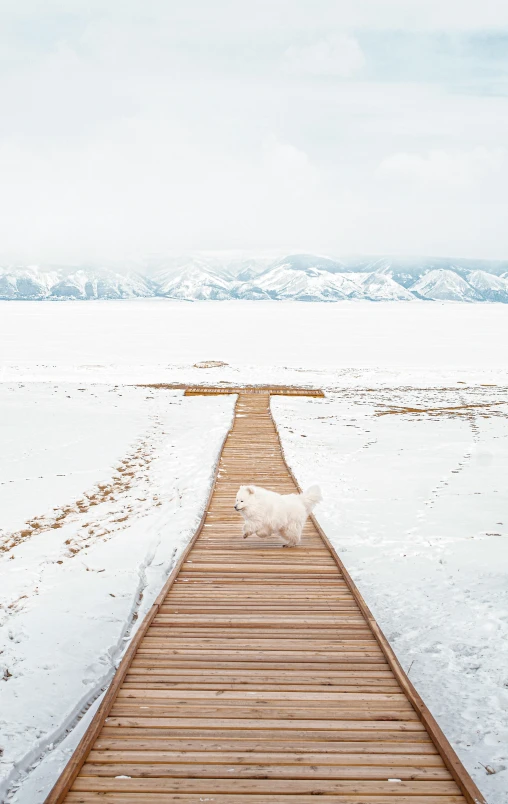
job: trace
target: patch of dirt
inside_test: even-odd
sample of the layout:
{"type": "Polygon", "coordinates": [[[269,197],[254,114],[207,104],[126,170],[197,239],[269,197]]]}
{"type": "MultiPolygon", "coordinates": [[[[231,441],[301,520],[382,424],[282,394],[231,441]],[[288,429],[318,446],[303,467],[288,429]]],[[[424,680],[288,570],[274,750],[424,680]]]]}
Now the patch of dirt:
{"type": "Polygon", "coordinates": [[[226,367],[230,364],[225,363],[227,362],[213,360],[201,361],[193,365],[194,368],[204,369],[213,368],[226,367]]]}

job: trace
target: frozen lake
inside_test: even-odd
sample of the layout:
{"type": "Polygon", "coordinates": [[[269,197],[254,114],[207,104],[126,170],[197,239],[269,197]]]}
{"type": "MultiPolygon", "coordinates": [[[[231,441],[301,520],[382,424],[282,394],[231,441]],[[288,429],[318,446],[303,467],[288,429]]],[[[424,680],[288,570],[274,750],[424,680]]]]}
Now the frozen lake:
{"type": "Polygon", "coordinates": [[[508,306],[499,304],[476,304],[421,302],[347,302],[327,303],[259,302],[175,302],[164,300],[138,300],[134,301],[64,302],[0,302],[0,363],[3,379],[33,378],[64,379],[87,377],[91,379],[132,378],[175,379],[176,371],[202,360],[222,360],[243,371],[247,368],[303,368],[328,373],[343,369],[508,369],[508,306]]]}

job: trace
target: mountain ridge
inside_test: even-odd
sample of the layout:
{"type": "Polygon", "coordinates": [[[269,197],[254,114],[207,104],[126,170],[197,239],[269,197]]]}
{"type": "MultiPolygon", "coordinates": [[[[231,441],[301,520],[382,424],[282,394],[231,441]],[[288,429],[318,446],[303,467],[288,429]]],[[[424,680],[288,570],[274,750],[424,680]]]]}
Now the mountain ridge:
{"type": "Polygon", "coordinates": [[[299,253],[276,259],[202,254],[160,259],[154,268],[148,263],[124,270],[100,266],[21,266],[0,268],[0,300],[126,299],[156,297],[192,301],[219,300],[284,300],[328,302],[351,299],[362,299],[372,301],[407,301],[415,299],[434,301],[493,302],[508,303],[508,262],[440,258],[360,257],[336,259],[327,256],[299,253]]]}

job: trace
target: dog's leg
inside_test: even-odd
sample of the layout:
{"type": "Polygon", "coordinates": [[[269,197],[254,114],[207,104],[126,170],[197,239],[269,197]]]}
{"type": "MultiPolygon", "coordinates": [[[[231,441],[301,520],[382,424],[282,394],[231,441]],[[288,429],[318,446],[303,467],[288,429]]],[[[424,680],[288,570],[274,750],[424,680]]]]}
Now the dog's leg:
{"type": "Polygon", "coordinates": [[[244,523],[242,533],[244,539],[245,539],[249,536],[250,536],[256,533],[255,532],[252,528],[252,526],[251,526],[246,523],[244,523]]]}
{"type": "Polygon", "coordinates": [[[301,529],[296,523],[292,523],[281,530],[281,534],[286,543],[286,544],[282,546],[288,547],[296,547],[300,543],[301,537],[301,529]]]}
{"type": "Polygon", "coordinates": [[[284,543],[287,541],[284,528],[278,528],[280,529],[274,531],[272,535],[277,536],[284,542],[283,547],[287,547],[287,544],[284,543]]]}

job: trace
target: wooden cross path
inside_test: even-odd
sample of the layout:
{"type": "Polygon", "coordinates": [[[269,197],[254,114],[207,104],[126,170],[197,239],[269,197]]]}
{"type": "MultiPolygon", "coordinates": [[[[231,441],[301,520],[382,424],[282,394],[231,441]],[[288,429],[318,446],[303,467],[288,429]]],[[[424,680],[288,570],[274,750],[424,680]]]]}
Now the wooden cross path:
{"type": "MultiPolygon", "coordinates": [[[[225,441],[212,490],[201,524],[129,647],[102,704],[45,804],[316,804],[480,804],[485,801],[407,677],[336,552],[313,517],[305,525],[301,547],[282,550],[280,541],[241,538],[241,519],[233,508],[238,485],[251,482],[287,494],[298,488],[284,458],[270,408],[270,393],[323,394],[293,389],[239,389],[233,425],[225,441]]],[[[233,392],[230,388],[207,389],[191,388],[187,394],[233,392]]]]}

